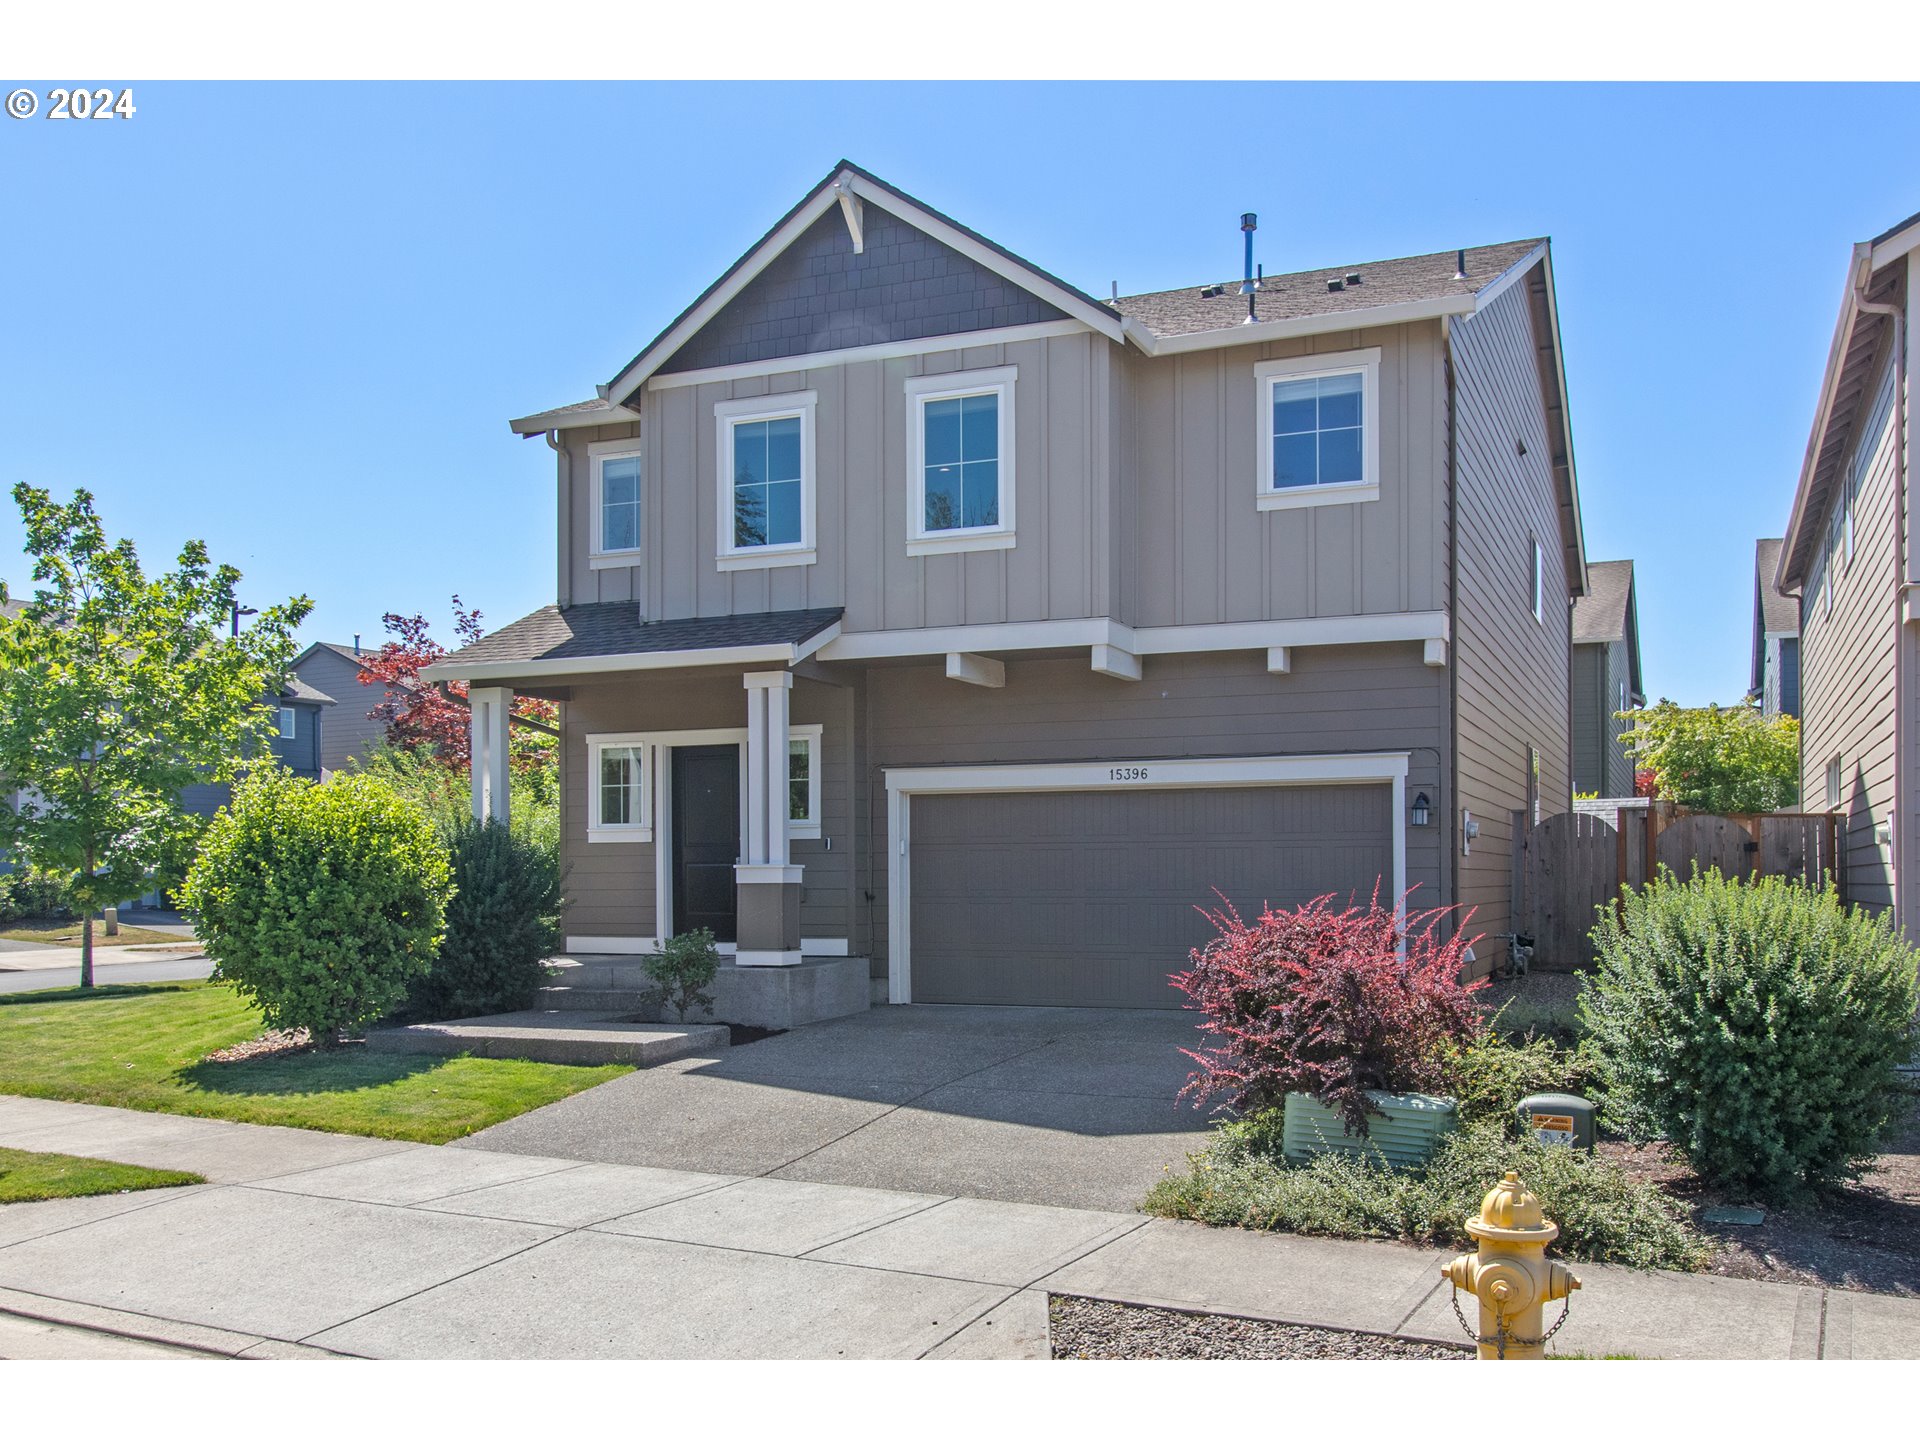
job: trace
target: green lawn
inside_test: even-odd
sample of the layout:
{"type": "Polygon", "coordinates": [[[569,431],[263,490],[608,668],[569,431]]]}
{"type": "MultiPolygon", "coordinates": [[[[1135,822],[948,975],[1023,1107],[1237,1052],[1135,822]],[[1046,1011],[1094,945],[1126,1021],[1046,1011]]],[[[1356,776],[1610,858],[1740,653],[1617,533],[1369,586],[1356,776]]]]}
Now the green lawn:
{"type": "Polygon", "coordinates": [[[629,1072],[632,1066],[570,1066],[524,1061],[367,1053],[359,1047],[220,1064],[204,1062],[203,1056],[262,1033],[261,1018],[227,987],[189,983],[103,986],[90,993],[72,989],[0,996],[0,1093],[436,1143],[451,1140],[629,1072]]]}
{"type": "Polygon", "coordinates": [[[156,1169],[97,1159],[0,1147],[0,1204],[102,1194],[205,1183],[204,1177],[190,1172],[156,1169]]]}
{"type": "MultiPolygon", "coordinates": [[[[0,928],[0,939],[42,944],[48,947],[80,947],[82,939],[82,921],[19,920],[0,928]]],[[[196,942],[180,935],[155,931],[123,923],[117,935],[109,937],[97,917],[94,927],[95,948],[129,945],[172,943],[192,947],[196,942]]]]}

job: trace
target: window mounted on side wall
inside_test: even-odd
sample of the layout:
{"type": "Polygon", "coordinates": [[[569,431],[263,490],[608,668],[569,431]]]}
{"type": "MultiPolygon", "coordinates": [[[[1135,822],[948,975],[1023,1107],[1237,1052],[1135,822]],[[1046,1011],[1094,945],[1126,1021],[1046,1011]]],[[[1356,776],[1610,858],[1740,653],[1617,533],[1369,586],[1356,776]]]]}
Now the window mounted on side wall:
{"type": "Polygon", "coordinates": [[[1378,499],[1379,490],[1379,348],[1267,361],[1255,364],[1258,473],[1256,503],[1260,511],[1378,499]]]}
{"type": "Polygon", "coordinates": [[[1843,771],[1842,758],[1836,754],[1828,763],[1826,770],[1826,808],[1831,811],[1840,808],[1843,782],[1843,771]]]}
{"type": "Polygon", "coordinates": [[[297,734],[297,710],[290,707],[280,707],[277,714],[276,727],[279,737],[283,739],[294,739],[297,734]]]}
{"type": "Polygon", "coordinates": [[[906,381],[909,493],[908,553],[917,555],[1012,547],[1015,542],[1014,396],[1017,366],[987,370],[916,377],[906,381]]]}
{"type": "Polygon", "coordinates": [[[789,727],[789,811],[788,834],[792,839],[816,839],[821,837],[821,747],[823,730],[820,725],[789,727]]]}
{"type": "Polygon", "coordinates": [[[609,734],[587,736],[589,785],[588,842],[646,842],[652,839],[649,748],[640,735],[609,734]]]}
{"type": "Polygon", "coordinates": [[[815,393],[811,391],[721,402],[715,406],[718,460],[717,493],[717,564],[722,571],[815,563],[815,393]]]}
{"type": "Polygon", "coordinates": [[[1536,537],[1532,542],[1532,613],[1537,622],[1544,623],[1545,607],[1545,584],[1544,553],[1540,543],[1536,537]]]}
{"type": "Polygon", "coordinates": [[[591,535],[589,558],[592,569],[639,564],[642,550],[642,461],[638,439],[594,443],[589,446],[591,535]]]}

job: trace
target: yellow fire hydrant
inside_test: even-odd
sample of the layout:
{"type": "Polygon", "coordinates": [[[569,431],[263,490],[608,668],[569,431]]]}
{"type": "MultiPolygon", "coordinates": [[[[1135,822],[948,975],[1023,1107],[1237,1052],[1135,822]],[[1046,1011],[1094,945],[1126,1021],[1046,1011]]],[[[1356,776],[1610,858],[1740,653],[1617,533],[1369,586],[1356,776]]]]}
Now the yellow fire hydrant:
{"type": "Polygon", "coordinates": [[[1544,1217],[1539,1198],[1521,1184],[1516,1172],[1508,1171],[1502,1181],[1486,1194],[1478,1218],[1467,1220],[1465,1228],[1479,1243],[1478,1253],[1458,1256],[1442,1268],[1454,1288],[1454,1311],[1460,1315],[1458,1291],[1468,1291],[1479,1300],[1479,1331],[1460,1323],[1477,1342],[1479,1359],[1541,1359],[1551,1331],[1543,1332],[1543,1307],[1547,1301],[1567,1298],[1582,1284],[1564,1265],[1545,1259],[1544,1250],[1559,1234],[1558,1226],[1544,1217]]]}

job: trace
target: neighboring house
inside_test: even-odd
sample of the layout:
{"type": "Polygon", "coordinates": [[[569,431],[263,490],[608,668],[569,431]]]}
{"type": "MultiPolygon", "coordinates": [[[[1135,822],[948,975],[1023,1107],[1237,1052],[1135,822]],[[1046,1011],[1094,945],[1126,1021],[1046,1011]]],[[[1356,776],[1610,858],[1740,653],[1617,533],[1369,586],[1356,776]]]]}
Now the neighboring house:
{"type": "Polygon", "coordinates": [[[385,726],[371,717],[372,710],[402,687],[381,682],[363,683],[359,677],[370,673],[357,636],[352,646],[316,641],[292,662],[292,671],[301,681],[334,698],[338,707],[328,715],[317,760],[323,777],[348,768],[348,762],[378,745],[385,738],[385,726]]]}
{"type": "Polygon", "coordinates": [[[1633,561],[1588,561],[1588,592],[1575,601],[1573,616],[1572,701],[1573,791],[1605,799],[1629,797],[1634,793],[1634,766],[1631,754],[1620,738],[1628,726],[1617,714],[1644,705],[1633,561]]]}
{"type": "Polygon", "coordinates": [[[1920,908],[1920,686],[1920,551],[1914,543],[1914,501],[1907,458],[1912,451],[1909,379],[1916,365],[1915,296],[1920,289],[1920,214],[1852,251],[1840,311],[1775,581],[1779,591],[1798,598],[1800,649],[1801,791],[1803,808],[1843,814],[1847,894],[1855,901],[1893,910],[1897,923],[1913,932],[1920,908]]]}
{"type": "Polygon", "coordinates": [[[1750,689],[1748,698],[1758,703],[1767,720],[1782,716],[1798,717],[1800,710],[1800,678],[1799,605],[1796,597],[1783,593],[1776,585],[1783,539],[1760,539],[1756,544],[1756,556],[1750,689]]]}
{"type": "Polygon", "coordinates": [[[512,422],[558,449],[558,600],[422,672],[471,682],[476,811],[506,807],[501,717],[515,692],[560,702],[567,949],[631,954],[695,925],[711,928],[744,967],[863,955],[897,1001],[1172,1007],[1168,977],[1212,932],[1194,908],[1222,894],[1247,913],[1328,893],[1477,907],[1475,931],[1508,930],[1513,817],[1565,810],[1570,796],[1570,602],[1587,584],[1548,243],[1536,239],[1266,278],[1249,300],[1238,281],[1100,301],[844,162],[590,401],[512,422]]]}
{"type": "MultiPolygon", "coordinates": [[[[324,744],[324,713],[336,700],[292,674],[277,694],[262,701],[276,712],[275,731],[269,746],[278,760],[296,776],[316,780],[322,778],[319,760],[324,744]]],[[[225,782],[194,785],[182,792],[182,805],[190,814],[211,815],[230,799],[230,788],[225,782]]]]}

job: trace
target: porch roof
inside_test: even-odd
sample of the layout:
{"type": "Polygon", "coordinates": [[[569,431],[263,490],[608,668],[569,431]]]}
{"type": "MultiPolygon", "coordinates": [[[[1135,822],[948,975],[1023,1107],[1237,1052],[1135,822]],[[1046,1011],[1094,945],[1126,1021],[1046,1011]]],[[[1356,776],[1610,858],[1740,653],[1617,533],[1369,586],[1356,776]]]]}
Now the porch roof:
{"type": "Polygon", "coordinates": [[[838,633],[841,607],[643,621],[636,604],[624,601],[543,607],[421,671],[426,680],[505,680],[513,677],[755,663],[793,664],[807,657],[838,633]]]}

